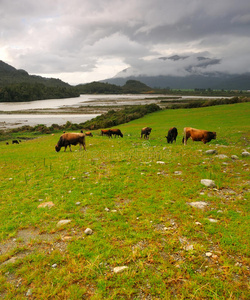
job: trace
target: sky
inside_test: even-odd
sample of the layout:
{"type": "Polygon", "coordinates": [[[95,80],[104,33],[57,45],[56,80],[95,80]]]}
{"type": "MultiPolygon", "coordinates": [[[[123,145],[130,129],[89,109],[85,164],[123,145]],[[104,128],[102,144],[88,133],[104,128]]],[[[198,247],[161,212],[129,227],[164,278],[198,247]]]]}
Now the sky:
{"type": "Polygon", "coordinates": [[[172,75],[185,76],[193,72],[197,73],[216,72],[225,72],[231,74],[241,74],[250,71],[250,0],[133,0],[52,0],[0,0],[0,60],[4,61],[17,69],[24,69],[30,74],[58,78],[73,85],[102,80],[116,76],[141,75],[172,75]]]}

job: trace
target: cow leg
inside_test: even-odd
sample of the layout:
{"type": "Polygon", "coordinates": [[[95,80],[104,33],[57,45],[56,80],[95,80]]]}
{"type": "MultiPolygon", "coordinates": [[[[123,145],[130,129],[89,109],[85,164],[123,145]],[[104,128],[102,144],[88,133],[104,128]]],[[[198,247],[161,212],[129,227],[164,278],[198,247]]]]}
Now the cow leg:
{"type": "Polygon", "coordinates": [[[64,152],[66,152],[67,145],[66,144],[64,152]]]}
{"type": "Polygon", "coordinates": [[[69,147],[71,152],[72,152],[71,145],[70,143],[69,147]]]}

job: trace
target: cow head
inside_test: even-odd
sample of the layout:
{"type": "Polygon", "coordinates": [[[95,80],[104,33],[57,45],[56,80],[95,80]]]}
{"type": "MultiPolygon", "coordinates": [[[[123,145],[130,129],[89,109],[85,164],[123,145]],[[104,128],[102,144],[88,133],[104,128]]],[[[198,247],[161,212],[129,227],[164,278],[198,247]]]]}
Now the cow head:
{"type": "Polygon", "coordinates": [[[59,152],[61,149],[61,147],[57,145],[55,147],[56,152],[59,152]]]}
{"type": "Polygon", "coordinates": [[[209,132],[209,136],[210,140],[215,139],[216,139],[216,132],[209,132]]]}

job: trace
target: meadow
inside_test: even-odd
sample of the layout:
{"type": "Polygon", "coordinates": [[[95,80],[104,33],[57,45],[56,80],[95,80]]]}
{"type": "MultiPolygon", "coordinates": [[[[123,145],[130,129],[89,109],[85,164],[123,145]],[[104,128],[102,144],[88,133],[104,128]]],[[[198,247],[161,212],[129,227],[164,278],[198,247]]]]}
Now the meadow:
{"type": "Polygon", "coordinates": [[[178,299],[249,299],[249,239],[249,157],[242,157],[242,151],[249,151],[250,129],[250,102],[193,109],[163,110],[119,126],[124,135],[124,138],[110,138],[100,135],[100,130],[93,131],[93,137],[87,137],[87,151],[79,151],[79,146],[56,153],[54,148],[61,134],[36,136],[33,140],[22,141],[19,145],[0,143],[0,191],[0,298],[7,299],[178,299]],[[183,129],[188,126],[217,132],[217,138],[206,145],[188,140],[186,147],[181,142],[183,129]],[[176,126],[179,133],[176,143],[168,144],[165,137],[169,128],[176,126]],[[146,126],[153,127],[149,140],[140,139],[140,129],[146,126]],[[201,179],[213,179],[215,187],[207,187],[201,184],[201,179]],[[191,206],[192,202],[204,203],[203,209],[191,206]],[[208,149],[215,149],[218,154],[205,154],[208,149]],[[115,267],[127,267],[117,273],[115,267]],[[92,229],[92,234],[84,233],[87,228],[92,229]],[[60,220],[67,220],[64,225],[59,224],[60,220]]]}

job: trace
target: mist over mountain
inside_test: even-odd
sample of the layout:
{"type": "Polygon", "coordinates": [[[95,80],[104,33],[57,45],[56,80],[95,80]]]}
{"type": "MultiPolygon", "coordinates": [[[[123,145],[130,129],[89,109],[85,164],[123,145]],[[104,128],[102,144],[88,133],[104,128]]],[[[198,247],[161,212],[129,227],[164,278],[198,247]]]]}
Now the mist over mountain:
{"type": "Polygon", "coordinates": [[[139,63],[120,72],[115,76],[104,81],[112,84],[123,85],[128,80],[137,80],[153,88],[187,89],[209,89],[244,90],[250,90],[250,73],[241,74],[236,72],[234,73],[230,73],[223,71],[222,65],[222,59],[218,58],[212,58],[198,54],[192,54],[190,55],[175,55],[168,57],[160,57],[157,59],[150,60],[145,63],[145,59],[141,64],[139,63]]]}

